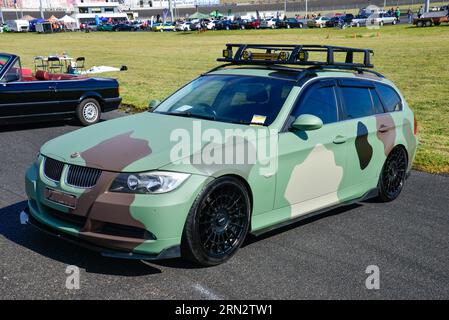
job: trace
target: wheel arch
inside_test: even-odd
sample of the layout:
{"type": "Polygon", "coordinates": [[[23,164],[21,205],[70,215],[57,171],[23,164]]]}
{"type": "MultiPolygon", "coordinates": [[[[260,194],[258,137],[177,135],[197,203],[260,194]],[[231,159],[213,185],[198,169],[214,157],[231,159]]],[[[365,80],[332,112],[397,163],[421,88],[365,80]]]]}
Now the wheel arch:
{"type": "Polygon", "coordinates": [[[248,193],[248,194],[250,201],[250,211],[251,209],[250,215],[252,218],[253,202],[253,193],[251,188],[249,184],[245,178],[237,174],[231,173],[230,174],[226,174],[222,175],[219,177],[217,178],[230,177],[234,178],[236,179],[243,184],[245,188],[248,193]]]}
{"type": "Polygon", "coordinates": [[[400,148],[404,150],[406,155],[407,165],[408,168],[409,166],[409,161],[410,157],[409,152],[407,149],[407,148],[404,144],[400,143],[397,144],[391,149],[386,158],[388,158],[388,157],[392,152],[394,150],[398,148],[400,148]]]}
{"type": "Polygon", "coordinates": [[[390,155],[395,149],[400,148],[404,150],[406,155],[407,165],[407,169],[409,166],[409,162],[410,156],[407,149],[404,144],[400,143],[399,143],[395,145],[394,145],[386,156],[380,169],[379,174],[379,180],[382,173],[384,167],[387,160],[390,155]]]}
{"type": "Polygon", "coordinates": [[[100,105],[102,113],[104,111],[105,103],[103,98],[99,93],[92,91],[90,92],[84,93],[79,99],[79,103],[87,99],[95,99],[100,105]]]}

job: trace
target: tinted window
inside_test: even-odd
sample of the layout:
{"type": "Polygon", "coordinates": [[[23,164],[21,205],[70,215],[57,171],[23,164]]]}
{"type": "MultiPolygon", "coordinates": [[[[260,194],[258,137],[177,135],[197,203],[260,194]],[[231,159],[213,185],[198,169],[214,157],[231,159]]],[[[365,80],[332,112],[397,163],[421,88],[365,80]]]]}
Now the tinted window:
{"type": "Polygon", "coordinates": [[[293,113],[295,118],[303,114],[310,114],[314,115],[318,117],[322,120],[324,124],[330,123],[338,121],[337,105],[336,100],[335,90],[334,86],[325,86],[315,85],[308,89],[303,97],[301,97],[299,108],[293,113]]]}
{"type": "Polygon", "coordinates": [[[384,113],[384,111],[382,103],[375,89],[370,89],[370,93],[371,93],[372,100],[376,114],[384,113]]]}
{"type": "Polygon", "coordinates": [[[402,103],[400,98],[393,88],[383,85],[377,85],[377,88],[386,108],[387,112],[399,111],[402,110],[402,103]]]}
{"type": "Polygon", "coordinates": [[[348,119],[352,119],[364,117],[372,115],[374,113],[371,95],[368,88],[358,87],[341,87],[341,91],[344,104],[345,108],[346,118],[348,119]]]}

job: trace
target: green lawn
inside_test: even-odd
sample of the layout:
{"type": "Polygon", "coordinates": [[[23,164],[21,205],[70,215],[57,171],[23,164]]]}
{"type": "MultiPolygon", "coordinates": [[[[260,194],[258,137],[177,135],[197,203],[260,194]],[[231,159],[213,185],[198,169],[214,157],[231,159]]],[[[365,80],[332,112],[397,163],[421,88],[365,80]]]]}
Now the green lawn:
{"type": "Polygon", "coordinates": [[[258,43],[308,43],[341,45],[372,48],[376,51],[373,60],[377,70],[383,73],[398,85],[416,114],[419,126],[420,145],[415,165],[416,169],[432,172],[449,173],[449,25],[429,28],[419,28],[404,26],[385,27],[378,31],[364,28],[354,28],[346,30],[325,29],[287,30],[258,30],[207,32],[202,34],[192,33],[73,33],[48,35],[26,34],[0,34],[0,50],[20,55],[25,66],[32,67],[32,56],[66,52],[73,56],[85,56],[87,65],[102,65],[119,66],[125,64],[130,69],[126,72],[104,74],[119,79],[124,103],[141,110],[145,109],[150,99],[162,99],[188,81],[217,65],[216,58],[220,55],[225,43],[233,42],[258,43]]]}

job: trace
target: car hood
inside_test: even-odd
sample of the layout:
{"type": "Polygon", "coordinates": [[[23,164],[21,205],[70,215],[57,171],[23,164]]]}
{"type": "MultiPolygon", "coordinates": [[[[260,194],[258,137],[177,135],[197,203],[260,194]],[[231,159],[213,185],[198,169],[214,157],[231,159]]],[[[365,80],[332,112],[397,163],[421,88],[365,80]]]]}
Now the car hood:
{"type": "MultiPolygon", "coordinates": [[[[183,157],[190,157],[193,153],[212,142],[199,139],[192,140],[196,133],[209,129],[217,130],[225,136],[225,129],[237,129],[246,130],[250,126],[175,116],[146,112],[138,114],[107,121],[88,127],[77,130],[54,139],[43,145],[41,149],[41,154],[69,164],[84,166],[117,172],[140,172],[158,169],[173,163],[171,153],[179,149],[174,149],[180,142],[181,137],[190,140],[190,153],[181,153],[183,157]]],[[[265,127],[258,127],[258,130],[269,130],[265,127]]]]}

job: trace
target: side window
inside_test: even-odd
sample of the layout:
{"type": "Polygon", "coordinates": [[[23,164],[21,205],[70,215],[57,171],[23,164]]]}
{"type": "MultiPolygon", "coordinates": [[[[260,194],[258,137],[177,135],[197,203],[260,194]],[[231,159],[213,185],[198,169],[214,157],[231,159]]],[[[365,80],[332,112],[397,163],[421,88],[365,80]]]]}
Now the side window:
{"type": "Polygon", "coordinates": [[[22,72],[21,67],[20,60],[17,60],[5,74],[5,76],[8,75],[13,75],[17,77],[19,81],[22,77],[22,72]]]}
{"type": "Polygon", "coordinates": [[[375,89],[370,89],[370,93],[371,93],[372,100],[376,114],[384,113],[384,109],[381,101],[375,89]]]}
{"type": "Polygon", "coordinates": [[[312,85],[301,98],[299,105],[294,112],[293,115],[296,119],[299,115],[306,114],[311,114],[316,116],[320,118],[323,122],[323,124],[333,123],[338,121],[338,115],[335,88],[334,86],[330,86],[312,85]]]}
{"type": "Polygon", "coordinates": [[[378,84],[377,87],[379,93],[384,103],[387,112],[401,111],[402,109],[402,104],[401,100],[399,96],[394,89],[388,86],[378,84]]]}
{"type": "Polygon", "coordinates": [[[346,119],[354,119],[369,116],[374,114],[372,98],[370,92],[368,88],[360,87],[349,87],[345,86],[341,88],[342,98],[344,103],[346,119]]]}

